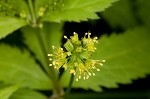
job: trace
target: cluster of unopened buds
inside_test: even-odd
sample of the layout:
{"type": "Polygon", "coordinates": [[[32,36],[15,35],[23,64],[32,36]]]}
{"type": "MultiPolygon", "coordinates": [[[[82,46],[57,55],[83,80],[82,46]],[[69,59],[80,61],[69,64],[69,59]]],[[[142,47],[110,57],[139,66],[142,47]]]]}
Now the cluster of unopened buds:
{"type": "Polygon", "coordinates": [[[91,76],[95,76],[94,70],[100,71],[100,69],[96,67],[99,66],[97,65],[103,66],[103,62],[105,62],[105,60],[92,60],[91,57],[93,53],[96,50],[95,43],[98,43],[97,38],[97,37],[92,38],[90,37],[91,33],[85,33],[85,35],[81,40],[78,38],[78,34],[74,32],[73,34],[74,35],[70,37],[70,39],[65,36],[63,37],[68,40],[67,41],[64,45],[63,48],[59,47],[52,46],[52,47],[54,50],[54,54],[48,54],[51,58],[48,59],[53,62],[50,63],[49,66],[54,66],[54,68],[58,70],[62,67],[66,70],[67,70],[68,68],[70,73],[75,75],[76,82],[77,81],[83,78],[84,80],[89,78],[91,76]]]}

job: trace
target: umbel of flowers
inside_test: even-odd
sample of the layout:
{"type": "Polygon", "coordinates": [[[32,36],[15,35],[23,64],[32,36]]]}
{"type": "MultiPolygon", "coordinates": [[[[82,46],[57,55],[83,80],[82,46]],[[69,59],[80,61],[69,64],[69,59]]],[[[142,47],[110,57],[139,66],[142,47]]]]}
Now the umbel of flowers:
{"type": "Polygon", "coordinates": [[[53,62],[48,66],[54,66],[54,68],[58,70],[62,67],[66,70],[69,69],[70,73],[75,75],[76,82],[77,81],[83,78],[84,80],[89,78],[91,76],[95,76],[94,70],[100,71],[100,69],[96,66],[103,66],[103,62],[105,62],[105,60],[92,60],[91,57],[93,52],[95,52],[96,48],[94,45],[96,44],[94,43],[98,43],[97,38],[97,37],[92,38],[90,37],[91,33],[85,33],[85,35],[81,40],[78,38],[78,34],[74,32],[73,34],[74,35],[69,38],[66,37],[68,36],[64,36],[65,39],[67,39],[67,41],[64,45],[63,48],[59,47],[52,46],[52,47],[54,50],[54,54],[48,54],[48,56],[50,56],[49,60],[53,62]]]}

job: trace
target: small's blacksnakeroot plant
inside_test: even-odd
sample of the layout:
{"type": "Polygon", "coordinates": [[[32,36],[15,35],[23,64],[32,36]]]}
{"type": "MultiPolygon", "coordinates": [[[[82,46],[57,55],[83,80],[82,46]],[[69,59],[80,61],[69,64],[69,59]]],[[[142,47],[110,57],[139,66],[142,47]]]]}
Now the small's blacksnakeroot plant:
{"type": "Polygon", "coordinates": [[[97,37],[92,38],[90,37],[91,33],[85,33],[85,35],[81,40],[78,38],[78,34],[74,32],[73,34],[74,35],[70,37],[70,39],[65,36],[63,37],[68,40],[67,41],[64,45],[63,48],[59,47],[52,46],[52,47],[54,50],[55,51],[54,54],[49,54],[47,55],[52,57],[48,59],[53,62],[48,66],[54,66],[55,69],[58,70],[62,67],[66,70],[69,69],[69,72],[75,76],[75,80],[78,81],[78,80],[83,78],[84,80],[89,78],[91,76],[95,76],[94,70],[100,71],[100,68],[99,70],[98,65],[103,66],[103,62],[105,62],[105,60],[92,60],[91,57],[93,52],[95,52],[96,48],[94,45],[96,44],[94,43],[98,43],[97,38],[97,37]]]}
{"type": "MultiPolygon", "coordinates": [[[[0,75],[0,99],[8,98],[12,99],[69,99],[73,96],[69,95],[71,88],[76,88],[89,89],[97,92],[102,90],[100,86],[112,88],[117,87],[117,84],[129,84],[133,79],[137,79],[142,77],[146,77],[146,75],[150,74],[150,57],[149,52],[150,48],[149,29],[150,23],[146,21],[149,15],[149,10],[147,10],[150,2],[146,2],[146,6],[144,0],[136,0],[135,4],[136,4],[137,13],[129,14],[134,10],[133,2],[129,2],[129,0],[87,0],[64,0],[0,0],[0,75]],[[96,50],[97,37],[91,37],[91,33],[85,33],[84,37],[79,38],[77,33],[75,33],[70,37],[64,36],[66,42],[62,47],[50,45],[53,44],[60,45],[63,32],[63,30],[71,29],[65,22],[71,24],[77,22],[76,26],[83,22],[91,26],[90,28],[98,28],[96,27],[107,28],[105,32],[110,34],[109,37],[102,35],[100,40],[102,41],[101,52],[99,49],[99,43],[96,50]],[[105,60],[93,60],[98,58],[103,57],[108,61],[107,68],[102,68],[103,72],[99,72],[105,60]],[[115,21],[115,18],[126,14],[128,22],[123,22],[120,20],[115,21]],[[124,33],[120,33],[120,35],[114,34],[115,27],[119,27],[118,26],[126,31],[124,33]],[[49,54],[47,45],[53,46],[54,52],[49,54]],[[99,17],[98,12],[103,18],[102,22],[98,20],[99,17]],[[109,9],[108,8],[115,2],[119,2],[109,9]],[[60,75],[55,71],[59,71],[66,74],[60,75]],[[126,12],[117,10],[118,8],[127,10],[126,12]],[[78,81],[73,87],[72,85],[74,81],[78,81]],[[64,67],[64,72],[59,70],[64,67]],[[107,25],[101,25],[107,21],[107,25]],[[137,18],[140,19],[140,26],[137,18]],[[122,8],[121,4],[126,4],[122,8]],[[98,55],[103,52],[102,56],[98,55]],[[93,53],[97,50],[97,54],[93,53]],[[48,97],[47,92],[50,92],[48,97]],[[96,24],[90,24],[94,22],[96,24]],[[96,75],[98,77],[92,77],[96,75]],[[125,76],[125,79],[121,78],[125,76]],[[142,10],[139,8],[143,7],[142,10]]],[[[81,95],[89,98],[84,91],[79,94],[76,94],[76,98],[81,98],[81,95]]],[[[92,98],[95,98],[95,94],[91,94],[92,98]]]]}

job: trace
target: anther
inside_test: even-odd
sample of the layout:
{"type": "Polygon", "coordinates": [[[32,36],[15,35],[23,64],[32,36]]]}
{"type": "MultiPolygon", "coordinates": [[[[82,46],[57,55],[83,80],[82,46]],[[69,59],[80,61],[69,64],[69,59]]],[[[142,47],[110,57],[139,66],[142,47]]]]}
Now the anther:
{"type": "Polygon", "coordinates": [[[53,56],[53,54],[48,54],[48,56],[53,56]]]}
{"type": "Polygon", "coordinates": [[[102,60],[102,62],[105,62],[105,60],[102,60]]]}
{"type": "Polygon", "coordinates": [[[53,61],[52,64],[55,65],[55,61],[53,61]]]}
{"type": "Polygon", "coordinates": [[[95,40],[99,38],[98,37],[94,37],[95,40]]]}
{"type": "Polygon", "coordinates": [[[104,66],[102,65],[104,64],[100,63],[101,66],[104,66]]]}
{"type": "Polygon", "coordinates": [[[93,76],[95,76],[95,73],[93,73],[93,76]]]}
{"type": "Polygon", "coordinates": [[[83,79],[85,80],[86,79],[85,75],[83,79]]]}
{"type": "Polygon", "coordinates": [[[49,66],[52,66],[52,64],[49,64],[49,66]]]}
{"type": "Polygon", "coordinates": [[[49,60],[52,61],[51,57],[49,60]]]}
{"type": "Polygon", "coordinates": [[[95,43],[98,43],[98,41],[95,41],[95,43]]]}
{"type": "Polygon", "coordinates": [[[74,32],[73,32],[74,35],[78,33],[74,32]]]}
{"type": "Polygon", "coordinates": [[[56,46],[52,46],[53,50],[55,47],[56,46]]]}
{"type": "Polygon", "coordinates": [[[67,36],[64,36],[65,39],[67,39],[67,36]]]}
{"type": "Polygon", "coordinates": [[[80,79],[81,79],[81,76],[77,77],[80,79]]]}
{"type": "Polygon", "coordinates": [[[62,50],[63,50],[63,48],[59,48],[62,50]]]}
{"type": "Polygon", "coordinates": [[[78,81],[78,78],[76,78],[76,81],[78,81]]]}
{"type": "Polygon", "coordinates": [[[91,75],[91,73],[87,73],[89,74],[90,77],[91,75]]]}

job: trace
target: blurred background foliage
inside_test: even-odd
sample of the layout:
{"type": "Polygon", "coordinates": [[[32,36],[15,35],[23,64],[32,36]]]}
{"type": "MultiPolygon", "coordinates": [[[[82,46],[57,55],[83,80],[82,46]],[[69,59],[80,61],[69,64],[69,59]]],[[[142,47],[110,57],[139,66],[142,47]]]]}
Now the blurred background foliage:
{"type": "MultiPolygon", "coordinates": [[[[41,36],[46,47],[46,51],[51,54],[51,45],[61,45],[66,41],[63,39],[63,35],[71,36],[73,32],[77,32],[79,35],[79,37],[83,37],[85,32],[90,31],[93,36],[99,36],[99,42],[97,46],[98,50],[93,56],[93,58],[98,59],[105,59],[106,61],[104,67],[100,67],[101,71],[96,73],[96,77],[92,77],[86,81],[82,80],[73,84],[72,92],[67,99],[135,99],[150,99],[150,89],[149,85],[150,81],[150,38],[150,15],[149,11],[150,7],[150,1],[146,0],[121,0],[112,4],[112,6],[108,8],[99,10],[93,9],[90,11],[94,11],[96,10],[98,17],[93,14],[86,12],[88,15],[84,13],[80,15],[74,16],[74,14],[70,14],[71,10],[67,10],[68,12],[64,13],[67,9],[71,8],[71,2],[64,8],[64,12],[61,12],[62,17],[58,16],[55,11],[51,10],[43,19],[43,21],[50,21],[48,22],[44,22],[42,31],[43,33],[41,36]],[[54,23],[59,22],[62,20],[64,21],[60,23],[54,23]],[[48,16],[53,14],[50,18],[48,16]]],[[[45,61],[43,53],[40,45],[35,33],[39,31],[25,25],[27,24],[22,21],[18,21],[11,19],[4,20],[3,22],[1,17],[0,24],[17,24],[12,27],[1,27],[7,31],[7,28],[22,28],[13,32],[0,40],[0,80],[3,82],[0,82],[0,95],[1,99],[47,99],[47,96],[49,96],[52,88],[51,82],[45,72],[43,72],[43,67],[40,65],[47,65],[45,61]],[[11,23],[4,23],[6,21],[11,23]]],[[[66,88],[68,84],[70,76],[65,72],[60,79],[61,85],[66,88]]],[[[23,8],[27,9],[24,3],[22,3],[25,7],[22,6],[19,10],[23,9],[23,8]]],[[[36,2],[37,6],[40,6],[40,3],[36,2]]],[[[57,6],[53,6],[58,10],[57,6]]],[[[78,8],[75,12],[79,12],[78,8]]],[[[12,17],[13,14],[18,12],[13,12],[12,17]]],[[[4,32],[1,29],[0,32],[4,32]]]]}

